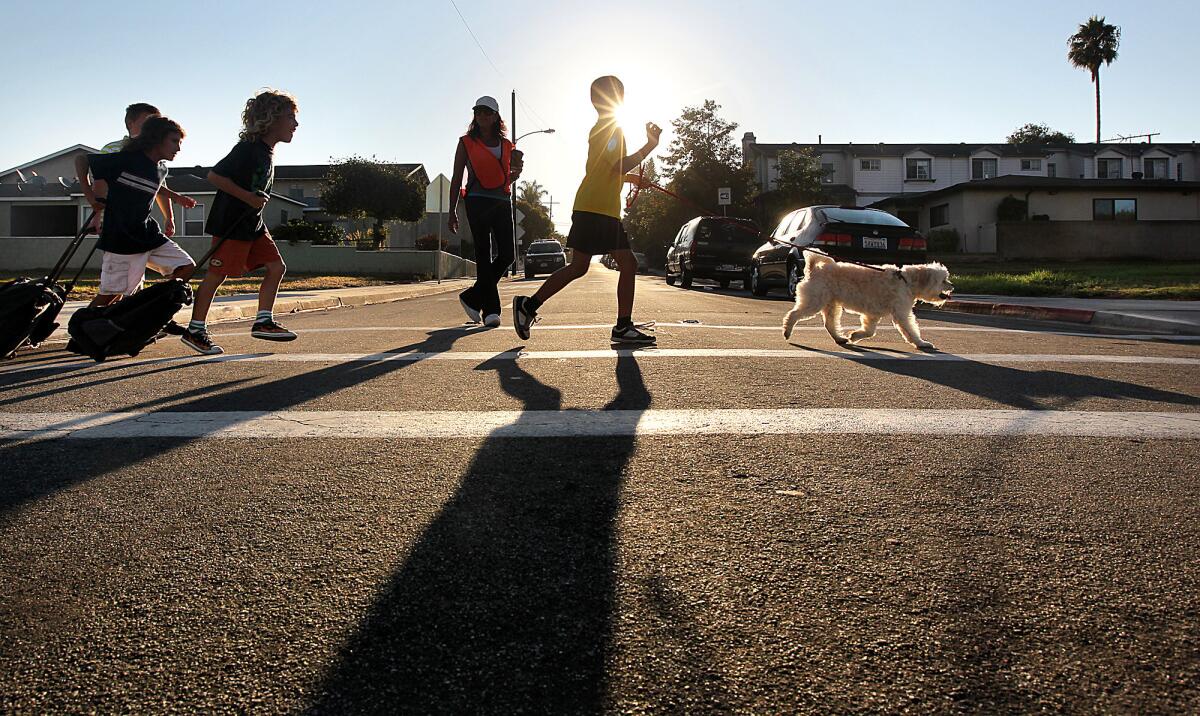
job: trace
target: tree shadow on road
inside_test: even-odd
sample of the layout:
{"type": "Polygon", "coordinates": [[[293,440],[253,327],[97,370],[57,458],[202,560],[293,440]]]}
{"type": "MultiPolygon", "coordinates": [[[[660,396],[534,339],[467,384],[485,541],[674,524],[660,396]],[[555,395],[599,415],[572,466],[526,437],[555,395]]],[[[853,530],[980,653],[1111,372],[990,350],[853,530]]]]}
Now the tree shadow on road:
{"type": "MultiPolygon", "coordinates": [[[[613,631],[617,553],[616,522],[623,474],[634,450],[635,435],[581,438],[510,437],[526,417],[486,438],[460,481],[461,485],[414,547],[349,640],[321,686],[309,713],[517,713],[597,712],[605,709],[607,659],[613,631]]],[[[521,401],[525,412],[561,410],[561,391],[539,381],[514,361],[492,359],[478,369],[496,371],[502,391],[521,401]]],[[[619,392],[604,409],[645,411],[652,402],[635,357],[620,355],[615,369],[619,392]]]]}

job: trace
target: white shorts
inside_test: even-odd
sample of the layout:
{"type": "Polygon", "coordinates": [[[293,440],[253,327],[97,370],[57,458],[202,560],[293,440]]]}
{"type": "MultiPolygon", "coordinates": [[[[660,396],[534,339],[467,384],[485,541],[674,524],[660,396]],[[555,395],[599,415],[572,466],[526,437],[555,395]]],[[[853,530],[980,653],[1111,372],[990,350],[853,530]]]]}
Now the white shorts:
{"type": "Polygon", "coordinates": [[[105,251],[103,255],[100,278],[99,293],[103,295],[129,295],[139,290],[144,279],[147,265],[165,277],[181,267],[194,265],[192,258],[175,242],[168,240],[164,244],[151,251],[135,254],[117,254],[105,251]]]}

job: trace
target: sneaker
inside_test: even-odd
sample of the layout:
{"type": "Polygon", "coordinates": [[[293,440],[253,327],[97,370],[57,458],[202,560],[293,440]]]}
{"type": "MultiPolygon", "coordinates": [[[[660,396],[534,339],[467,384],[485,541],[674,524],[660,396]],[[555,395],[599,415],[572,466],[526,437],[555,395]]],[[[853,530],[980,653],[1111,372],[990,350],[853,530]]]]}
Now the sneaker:
{"type": "Polygon", "coordinates": [[[638,325],[631,324],[625,327],[620,327],[614,326],[611,335],[612,343],[639,344],[651,344],[656,343],[656,337],[652,334],[643,332],[638,325]]]}
{"type": "Polygon", "coordinates": [[[251,337],[273,341],[289,341],[297,339],[297,334],[285,328],[271,319],[257,322],[252,326],[251,337]]]}
{"type": "Polygon", "coordinates": [[[471,323],[480,323],[481,319],[481,313],[479,310],[472,307],[468,304],[460,293],[459,300],[461,306],[471,323]]]}
{"type": "Polygon", "coordinates": [[[180,339],[183,344],[204,355],[216,355],[224,352],[221,347],[213,343],[207,330],[202,329],[197,331],[186,329],[180,339]]]}
{"type": "Polygon", "coordinates": [[[501,324],[501,319],[498,314],[492,313],[485,317],[483,322],[485,326],[493,328],[499,327],[501,324]]]}
{"type": "Polygon", "coordinates": [[[514,327],[518,336],[523,340],[528,340],[530,335],[530,328],[539,320],[535,313],[529,312],[526,307],[529,298],[525,296],[515,296],[513,302],[513,317],[514,327]]]}

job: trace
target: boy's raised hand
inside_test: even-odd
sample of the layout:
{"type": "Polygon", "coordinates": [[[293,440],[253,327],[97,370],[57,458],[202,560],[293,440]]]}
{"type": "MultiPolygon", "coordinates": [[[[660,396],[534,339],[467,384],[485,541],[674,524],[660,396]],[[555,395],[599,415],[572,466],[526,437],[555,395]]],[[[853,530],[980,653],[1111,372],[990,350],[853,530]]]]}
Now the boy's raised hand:
{"type": "Polygon", "coordinates": [[[662,130],[659,126],[652,122],[648,122],[646,125],[646,132],[648,143],[652,144],[656,146],[659,142],[662,130]]]}
{"type": "Polygon", "coordinates": [[[195,199],[189,196],[181,195],[178,203],[187,209],[191,209],[195,207],[197,203],[195,199]]]}

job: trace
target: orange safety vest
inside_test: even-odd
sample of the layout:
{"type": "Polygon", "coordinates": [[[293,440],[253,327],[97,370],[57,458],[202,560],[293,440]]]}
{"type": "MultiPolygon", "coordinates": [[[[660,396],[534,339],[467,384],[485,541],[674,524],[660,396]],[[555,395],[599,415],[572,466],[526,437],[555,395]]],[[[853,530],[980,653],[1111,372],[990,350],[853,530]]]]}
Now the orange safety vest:
{"type": "Polygon", "coordinates": [[[467,151],[467,157],[475,178],[482,189],[493,191],[503,188],[504,193],[512,193],[509,181],[511,153],[513,145],[508,139],[501,138],[501,155],[498,159],[484,142],[469,135],[463,135],[462,140],[467,151]]]}

